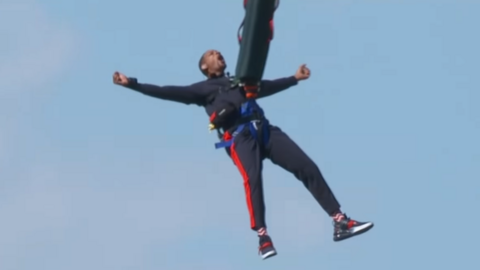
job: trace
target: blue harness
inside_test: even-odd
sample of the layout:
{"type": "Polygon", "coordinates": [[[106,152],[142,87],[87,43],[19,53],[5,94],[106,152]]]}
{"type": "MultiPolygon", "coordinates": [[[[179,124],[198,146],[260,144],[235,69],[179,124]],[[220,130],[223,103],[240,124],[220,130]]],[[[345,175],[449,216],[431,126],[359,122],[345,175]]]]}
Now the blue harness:
{"type": "Polygon", "coordinates": [[[229,147],[233,144],[235,137],[242,132],[244,128],[248,127],[252,136],[253,136],[256,141],[259,141],[258,134],[258,128],[257,124],[260,120],[264,123],[261,124],[262,131],[261,129],[262,141],[263,145],[267,145],[269,138],[269,122],[264,117],[264,112],[254,99],[248,99],[241,107],[240,118],[242,119],[249,118],[253,116],[258,115],[260,119],[257,119],[249,121],[248,122],[239,124],[238,126],[232,134],[232,138],[227,141],[223,140],[215,144],[215,148],[217,149],[229,147]]]}

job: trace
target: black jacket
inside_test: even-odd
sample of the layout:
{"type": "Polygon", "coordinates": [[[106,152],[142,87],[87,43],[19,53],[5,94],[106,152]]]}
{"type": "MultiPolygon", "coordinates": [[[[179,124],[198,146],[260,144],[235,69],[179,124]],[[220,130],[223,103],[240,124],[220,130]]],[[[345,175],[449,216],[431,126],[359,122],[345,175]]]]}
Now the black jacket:
{"type": "MultiPolygon", "coordinates": [[[[127,87],[133,90],[137,91],[146,95],[165,100],[177,102],[189,105],[193,104],[204,107],[208,116],[211,116],[213,113],[222,109],[228,104],[232,104],[239,105],[246,100],[245,92],[240,88],[229,89],[231,84],[229,77],[219,77],[205,80],[188,86],[160,86],[149,84],[144,84],[140,83],[134,78],[130,78],[130,82],[127,87]]],[[[273,95],[299,83],[294,76],[272,80],[262,80],[259,94],[257,99],[273,95]]],[[[223,127],[227,129],[236,122],[239,115],[235,114],[230,117],[223,127]]]]}

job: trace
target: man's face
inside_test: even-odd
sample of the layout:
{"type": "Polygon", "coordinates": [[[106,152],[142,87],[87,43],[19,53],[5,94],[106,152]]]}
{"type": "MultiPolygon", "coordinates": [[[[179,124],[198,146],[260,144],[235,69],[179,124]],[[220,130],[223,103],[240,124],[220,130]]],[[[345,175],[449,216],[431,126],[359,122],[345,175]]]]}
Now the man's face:
{"type": "Polygon", "coordinates": [[[226,67],[226,63],[222,55],[219,51],[213,50],[209,50],[203,54],[203,66],[206,70],[208,74],[215,74],[219,75],[220,74],[224,71],[226,67]]]}

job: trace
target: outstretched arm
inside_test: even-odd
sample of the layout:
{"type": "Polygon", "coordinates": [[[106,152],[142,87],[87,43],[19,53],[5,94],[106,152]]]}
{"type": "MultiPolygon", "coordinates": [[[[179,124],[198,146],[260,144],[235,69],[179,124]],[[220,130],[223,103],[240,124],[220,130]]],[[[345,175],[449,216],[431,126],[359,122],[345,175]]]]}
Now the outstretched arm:
{"type": "Polygon", "coordinates": [[[190,104],[203,105],[206,99],[208,90],[204,88],[202,83],[193,84],[188,86],[159,86],[151,84],[138,83],[135,78],[129,78],[129,83],[126,87],[146,95],[157,98],[165,100],[177,102],[189,105],[190,104]]]}
{"type": "Polygon", "coordinates": [[[289,88],[297,84],[298,80],[293,76],[289,76],[291,77],[287,77],[274,80],[262,80],[260,88],[260,91],[257,98],[261,98],[273,95],[289,88]]]}
{"type": "Polygon", "coordinates": [[[273,95],[289,88],[295,85],[297,85],[300,80],[304,80],[309,78],[310,74],[310,70],[305,65],[301,65],[294,76],[287,77],[274,80],[262,80],[261,85],[260,91],[257,98],[261,98],[273,95]]]}
{"type": "Polygon", "coordinates": [[[177,102],[185,104],[195,104],[201,106],[205,103],[206,99],[209,95],[211,90],[202,82],[190,85],[191,86],[160,86],[149,84],[139,83],[136,78],[130,78],[120,73],[115,72],[113,78],[114,83],[136,91],[149,96],[165,100],[177,102]]]}

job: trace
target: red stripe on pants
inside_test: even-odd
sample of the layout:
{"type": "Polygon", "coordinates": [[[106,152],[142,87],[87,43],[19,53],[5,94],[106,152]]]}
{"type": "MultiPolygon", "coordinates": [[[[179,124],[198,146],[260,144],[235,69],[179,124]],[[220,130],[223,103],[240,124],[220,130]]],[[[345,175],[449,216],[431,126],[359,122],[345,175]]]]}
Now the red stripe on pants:
{"type": "Polygon", "coordinates": [[[231,155],[233,160],[240,172],[242,176],[244,181],[244,185],[246,196],[248,209],[250,217],[251,228],[255,230],[256,224],[254,216],[253,206],[251,198],[251,194],[250,183],[248,175],[243,166],[235,150],[235,144],[232,144],[231,149],[231,155]]]}

